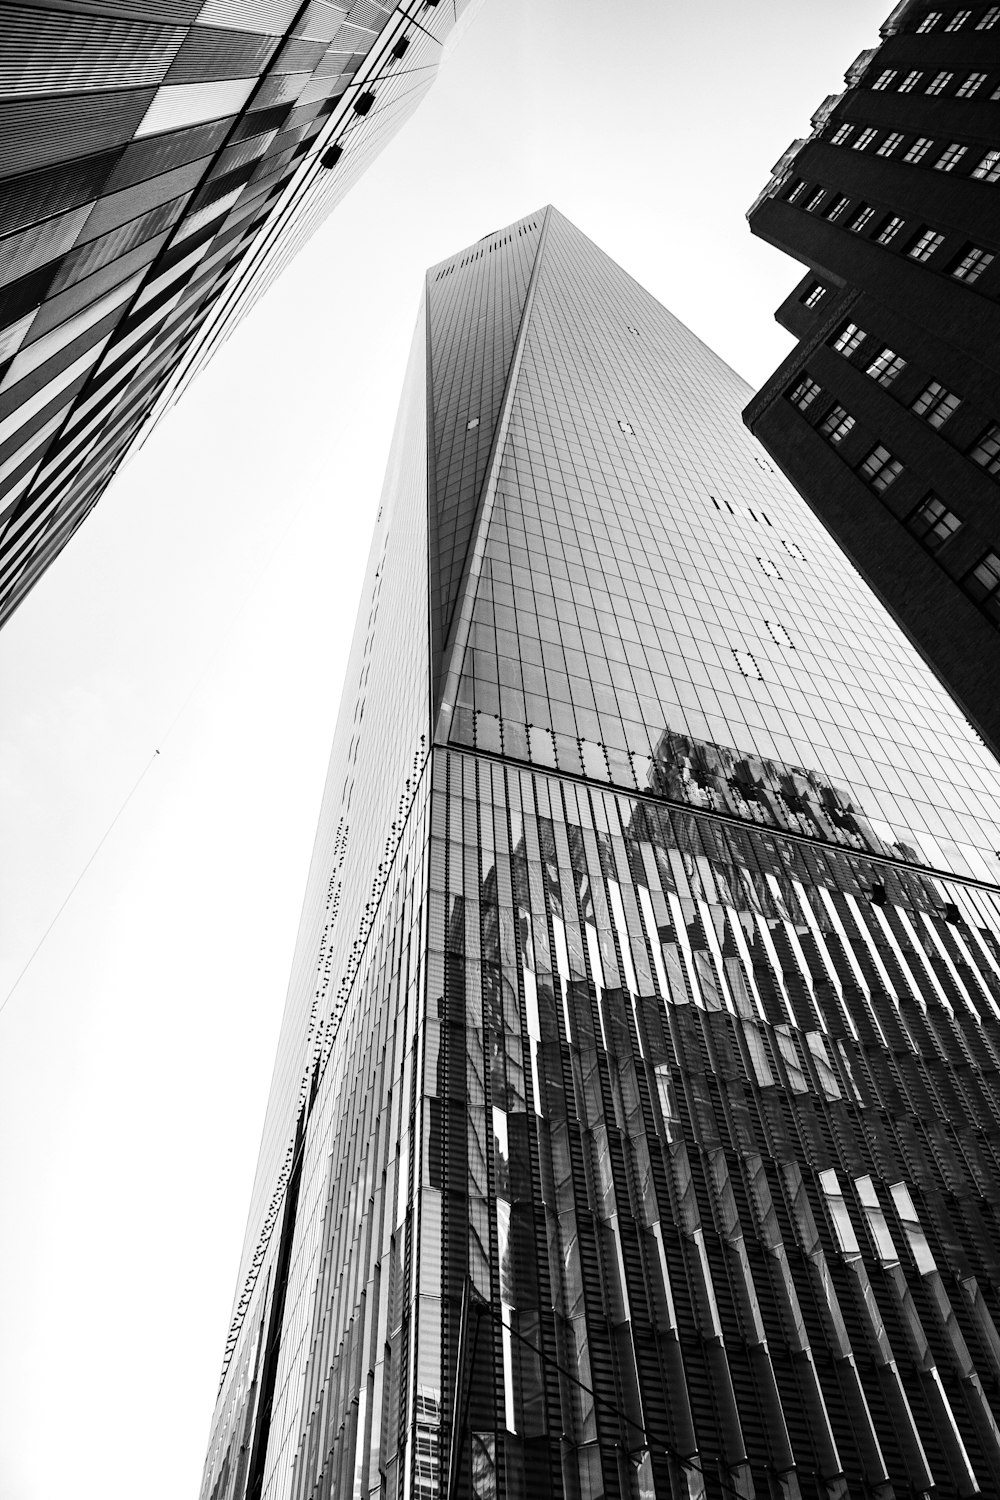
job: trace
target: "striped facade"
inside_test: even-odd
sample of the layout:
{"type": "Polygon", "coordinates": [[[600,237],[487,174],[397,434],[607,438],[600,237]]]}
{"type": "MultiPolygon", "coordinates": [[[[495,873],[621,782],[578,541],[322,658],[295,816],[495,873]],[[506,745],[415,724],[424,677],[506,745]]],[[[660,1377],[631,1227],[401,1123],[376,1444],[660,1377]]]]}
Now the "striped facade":
{"type": "Polygon", "coordinates": [[[3,2],[0,13],[4,44],[0,67],[0,624],[12,612],[101,496],[117,468],[415,107],[434,78],[442,43],[469,0],[423,0],[398,4],[359,0],[51,0],[41,5],[3,2]]]}

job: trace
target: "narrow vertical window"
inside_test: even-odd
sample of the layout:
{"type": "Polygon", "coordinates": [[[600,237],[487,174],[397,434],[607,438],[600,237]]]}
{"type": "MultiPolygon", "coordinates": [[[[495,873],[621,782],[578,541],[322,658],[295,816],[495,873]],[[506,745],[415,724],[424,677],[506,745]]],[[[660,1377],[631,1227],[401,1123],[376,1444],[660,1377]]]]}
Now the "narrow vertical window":
{"type": "Polygon", "coordinates": [[[849,123],[841,123],[831,137],[831,144],[841,145],[847,143],[850,139],[854,132],[855,127],[849,123]]]}
{"type": "Polygon", "coordinates": [[[816,282],[800,299],[803,306],[811,310],[817,307],[825,297],[826,293],[826,288],[816,282]]]}
{"type": "Polygon", "coordinates": [[[884,157],[892,155],[896,150],[904,138],[902,133],[896,132],[891,132],[877,148],[877,154],[884,157]]]}
{"type": "Polygon", "coordinates": [[[852,149],[857,150],[864,150],[868,148],[876,138],[878,131],[873,127],[866,127],[852,143],[852,149]]]}
{"type": "Polygon", "coordinates": [[[886,69],[875,80],[872,85],[873,90],[882,91],[887,90],[897,75],[896,69],[886,69]]]}
{"type": "Polygon", "coordinates": [[[956,12],[949,20],[944,29],[947,32],[954,32],[960,30],[970,18],[972,13],[971,9],[963,9],[956,12]]]}
{"type": "Polygon", "coordinates": [[[863,231],[874,217],[875,210],[871,206],[865,205],[861,205],[848,225],[850,230],[856,233],[863,231]]]}
{"type": "Polygon", "coordinates": [[[892,215],[883,222],[876,236],[876,242],[882,245],[889,245],[905,222],[900,216],[892,215]]]}
{"type": "Polygon", "coordinates": [[[911,70],[904,78],[899,86],[898,92],[908,92],[913,91],[919,81],[923,76],[923,70],[911,70]]]}
{"type": "Polygon", "coordinates": [[[927,95],[938,95],[944,92],[954,77],[954,73],[950,71],[939,71],[928,85],[925,91],[927,95]]]}
{"type": "Polygon", "coordinates": [[[942,18],[942,12],[936,11],[928,11],[915,29],[917,33],[927,33],[934,29],[939,23],[942,18]]]}

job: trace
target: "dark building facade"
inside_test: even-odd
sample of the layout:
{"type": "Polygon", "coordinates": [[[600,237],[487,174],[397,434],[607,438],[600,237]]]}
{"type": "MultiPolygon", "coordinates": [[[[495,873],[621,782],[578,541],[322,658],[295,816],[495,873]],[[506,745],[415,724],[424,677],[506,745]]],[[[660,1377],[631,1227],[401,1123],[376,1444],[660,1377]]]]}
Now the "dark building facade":
{"type": "Polygon", "coordinates": [[[890,15],[877,48],[862,53],[846,75],[847,89],[821,106],[808,139],[794,142],[749,214],[752,231],[805,264],[808,272],[776,315],[800,342],[747,409],[744,420],[837,538],[997,755],[1000,748],[1000,7],[908,0],[890,15]]]}
{"type": "Polygon", "coordinates": [[[795,492],[768,464],[739,420],[750,389],[680,323],[552,208],[493,233],[429,271],[376,527],[303,913],[202,1493],[205,1500],[501,1500],[731,1500],[891,1500],[1000,1494],[1000,889],[1000,773],[955,706],[795,492]]]}
{"type": "Polygon", "coordinates": [[[4,57],[0,65],[0,623],[7,618],[103,493],[118,466],[418,103],[433,79],[444,39],[469,0],[419,0],[411,5],[358,0],[50,0],[0,6],[4,57]]]}

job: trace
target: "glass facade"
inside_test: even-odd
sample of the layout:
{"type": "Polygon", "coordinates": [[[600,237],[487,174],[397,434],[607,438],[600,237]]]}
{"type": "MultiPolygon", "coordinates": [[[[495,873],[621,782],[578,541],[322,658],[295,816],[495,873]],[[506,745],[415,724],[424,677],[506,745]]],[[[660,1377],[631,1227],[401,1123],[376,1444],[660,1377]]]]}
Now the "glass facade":
{"type": "Polygon", "coordinates": [[[0,595],[1,624],[92,508],[131,447],[170,404],[422,98],[434,77],[443,41],[471,0],[419,0],[415,6],[360,0],[55,0],[48,4],[4,4],[5,59],[0,60],[0,595]]]}
{"type": "Polygon", "coordinates": [[[429,272],[378,521],[314,855],[205,1478],[204,1500],[406,1497],[839,1500],[1000,1491],[1000,1238],[1000,906],[997,766],[833,543],[741,426],[744,382],[551,207],[495,233],[429,272]]]}

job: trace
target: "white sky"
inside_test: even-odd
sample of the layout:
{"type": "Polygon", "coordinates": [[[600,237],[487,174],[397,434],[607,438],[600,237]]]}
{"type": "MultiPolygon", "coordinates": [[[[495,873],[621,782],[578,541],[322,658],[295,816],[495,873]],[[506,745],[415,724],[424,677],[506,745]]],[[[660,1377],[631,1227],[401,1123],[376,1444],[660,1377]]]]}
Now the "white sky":
{"type": "Polygon", "coordinates": [[[862,47],[873,45],[889,0],[757,0],[487,0],[424,105],[127,468],[0,637],[0,1000],[5,996],[156,749],[160,751],[0,1018],[0,1500],[194,1500],[198,1490],[293,942],[354,614],[425,266],[551,201],[756,385],[791,347],[771,315],[798,278],[797,266],[750,236],[743,216],[777,159],[862,47]]]}

